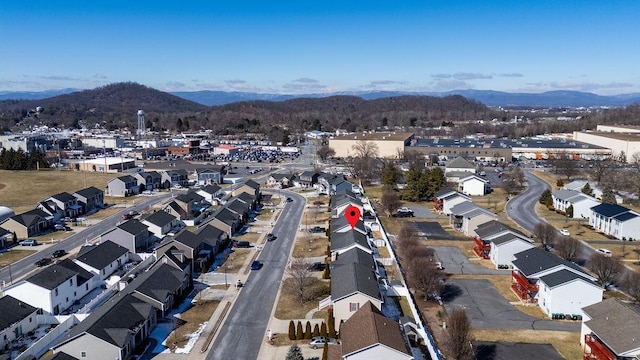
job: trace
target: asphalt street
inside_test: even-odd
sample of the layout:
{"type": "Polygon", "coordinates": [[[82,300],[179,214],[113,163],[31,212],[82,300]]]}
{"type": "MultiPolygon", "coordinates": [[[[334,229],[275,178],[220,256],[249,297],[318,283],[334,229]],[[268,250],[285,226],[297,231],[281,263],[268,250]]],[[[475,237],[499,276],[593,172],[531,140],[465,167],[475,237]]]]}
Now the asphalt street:
{"type": "Polygon", "coordinates": [[[535,205],[543,191],[546,189],[551,189],[548,183],[527,171],[524,171],[525,176],[528,186],[526,191],[510,200],[507,204],[507,212],[510,218],[512,219],[522,227],[531,233],[532,233],[536,224],[542,221],[535,213],[535,205]]]}
{"type": "Polygon", "coordinates": [[[500,275],[509,275],[512,270],[502,270],[486,268],[473,263],[456,247],[444,246],[431,246],[436,252],[438,258],[444,269],[443,271],[448,274],[470,274],[493,275],[491,274],[500,275]]]}
{"type": "Polygon", "coordinates": [[[224,323],[221,327],[206,359],[256,359],[261,346],[265,339],[268,324],[282,278],[298,228],[305,204],[305,199],[300,195],[287,191],[280,192],[292,198],[293,202],[284,202],[285,206],[272,231],[277,237],[276,241],[266,242],[258,258],[264,266],[259,270],[252,271],[241,290],[224,323]]]}
{"type": "MultiPolygon", "coordinates": [[[[166,199],[172,195],[168,193],[163,193],[158,195],[147,197],[138,197],[134,199],[135,204],[129,207],[125,208],[121,211],[108,217],[96,224],[85,228],[80,227],[76,228],[78,232],[59,242],[51,246],[47,247],[12,264],[0,270],[0,284],[4,281],[5,285],[15,281],[32,271],[37,267],[33,264],[39,259],[45,257],[51,257],[54,251],[62,249],[68,252],[112,228],[121,220],[123,214],[133,210],[140,212],[150,206],[166,199]]],[[[30,247],[26,249],[38,250],[38,247],[30,247]]]]}

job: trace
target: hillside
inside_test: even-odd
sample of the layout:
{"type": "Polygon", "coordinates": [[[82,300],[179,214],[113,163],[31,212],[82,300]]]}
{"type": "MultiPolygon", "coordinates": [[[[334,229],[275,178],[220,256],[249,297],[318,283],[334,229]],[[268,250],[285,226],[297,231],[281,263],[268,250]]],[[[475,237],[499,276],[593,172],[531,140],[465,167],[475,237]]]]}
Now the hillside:
{"type": "Polygon", "coordinates": [[[301,130],[346,128],[350,130],[363,129],[372,129],[378,126],[412,125],[416,126],[433,125],[445,120],[486,119],[494,117],[495,113],[484,105],[457,95],[444,97],[416,96],[402,96],[367,100],[353,96],[335,96],[320,98],[299,98],[282,101],[247,101],[212,107],[208,107],[136,83],[121,83],[40,100],[12,100],[0,101],[0,125],[4,129],[16,128],[16,124],[23,126],[40,123],[51,125],[62,124],[68,126],[78,122],[90,126],[98,122],[112,129],[136,126],[136,111],[141,108],[147,113],[146,120],[158,129],[179,130],[194,130],[202,128],[209,128],[221,133],[250,132],[272,132],[275,128],[287,128],[301,130]],[[40,114],[28,114],[38,106],[45,108],[40,114]]]}

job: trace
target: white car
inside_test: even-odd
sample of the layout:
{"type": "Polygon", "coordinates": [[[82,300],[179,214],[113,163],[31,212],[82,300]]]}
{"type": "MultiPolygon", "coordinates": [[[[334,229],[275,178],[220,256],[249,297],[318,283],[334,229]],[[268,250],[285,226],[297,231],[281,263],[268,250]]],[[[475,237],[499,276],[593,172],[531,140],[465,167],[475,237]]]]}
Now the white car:
{"type": "Polygon", "coordinates": [[[609,250],[604,248],[600,248],[596,250],[605,257],[612,257],[612,252],[609,250]]]}
{"type": "Polygon", "coordinates": [[[560,232],[559,233],[564,236],[570,236],[570,232],[566,229],[562,229],[558,231],[560,232]]]}
{"type": "Polygon", "coordinates": [[[336,339],[319,336],[320,337],[315,337],[310,340],[309,342],[309,346],[314,349],[322,348],[326,342],[330,345],[337,345],[338,343],[336,339]]]}

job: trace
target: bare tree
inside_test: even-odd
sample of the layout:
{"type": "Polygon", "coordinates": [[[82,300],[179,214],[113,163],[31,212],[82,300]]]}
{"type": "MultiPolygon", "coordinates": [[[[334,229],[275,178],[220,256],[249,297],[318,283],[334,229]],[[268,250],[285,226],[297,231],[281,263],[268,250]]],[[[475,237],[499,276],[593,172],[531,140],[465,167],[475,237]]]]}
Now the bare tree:
{"type": "Polygon", "coordinates": [[[555,168],[555,172],[565,176],[568,181],[574,176],[579,173],[579,166],[578,161],[574,160],[571,154],[565,153],[556,154],[552,163],[555,168]]]}
{"type": "Polygon", "coordinates": [[[519,186],[517,187],[522,187],[525,181],[525,178],[524,173],[521,167],[517,166],[516,166],[512,168],[513,169],[509,172],[510,174],[510,178],[519,186]]]}
{"type": "Polygon", "coordinates": [[[382,194],[381,201],[382,206],[389,218],[396,209],[402,206],[402,204],[399,193],[395,191],[391,190],[387,190],[382,194]]]}
{"type": "Polygon", "coordinates": [[[316,153],[319,158],[323,161],[325,161],[329,158],[335,156],[335,150],[327,145],[322,145],[317,151],[316,153]]]}
{"type": "Polygon", "coordinates": [[[370,142],[365,140],[360,140],[355,143],[351,147],[354,153],[354,157],[367,158],[375,158],[379,156],[379,150],[378,145],[374,142],[370,142]]]}
{"type": "Polygon", "coordinates": [[[542,246],[546,249],[550,245],[554,243],[557,236],[558,236],[558,232],[556,228],[550,224],[545,222],[541,222],[536,224],[533,231],[534,236],[539,240],[542,246]]]}
{"type": "Polygon", "coordinates": [[[554,244],[554,248],[557,254],[562,258],[568,261],[574,261],[578,255],[581,251],[582,245],[579,241],[569,236],[560,236],[555,240],[554,244]]]}
{"type": "Polygon", "coordinates": [[[595,160],[590,161],[590,165],[589,174],[592,180],[594,180],[597,184],[601,184],[602,180],[612,171],[614,163],[610,157],[605,159],[595,160]]]}
{"type": "Polygon", "coordinates": [[[640,303],[640,272],[628,270],[625,275],[622,282],[622,289],[638,303],[640,303]]]}
{"type": "Polygon", "coordinates": [[[312,276],[312,272],[309,268],[309,262],[304,258],[291,258],[288,269],[286,271],[289,278],[284,281],[285,288],[296,297],[297,297],[302,305],[307,299],[307,290],[317,279],[312,276]]]}
{"type": "Polygon", "coordinates": [[[352,145],[353,155],[350,161],[350,167],[352,170],[353,175],[366,181],[369,181],[376,178],[376,162],[379,152],[377,143],[361,140],[352,145]]]}
{"type": "Polygon", "coordinates": [[[465,311],[457,309],[453,311],[448,320],[448,330],[445,335],[445,345],[450,357],[456,360],[469,360],[473,359],[473,350],[471,344],[472,339],[471,334],[471,327],[470,322],[465,311]]]}
{"type": "Polygon", "coordinates": [[[619,261],[611,257],[607,257],[602,254],[595,252],[589,258],[587,262],[587,266],[595,275],[604,290],[605,286],[610,283],[620,274],[624,267],[619,261]]]}
{"type": "Polygon", "coordinates": [[[435,263],[430,259],[426,257],[416,257],[411,261],[409,277],[412,284],[422,293],[424,301],[428,301],[429,297],[434,297],[434,295],[440,295],[442,290],[443,284],[445,277],[441,270],[437,268],[435,263]]]}

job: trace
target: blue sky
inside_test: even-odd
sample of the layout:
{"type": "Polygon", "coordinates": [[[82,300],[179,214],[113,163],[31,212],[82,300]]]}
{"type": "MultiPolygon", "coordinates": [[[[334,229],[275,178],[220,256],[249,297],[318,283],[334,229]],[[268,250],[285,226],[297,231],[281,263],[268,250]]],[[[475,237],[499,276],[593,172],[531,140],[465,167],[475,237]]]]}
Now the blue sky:
{"type": "Polygon", "coordinates": [[[129,0],[125,1],[33,1],[0,1],[0,91],[34,91],[65,88],[91,88],[115,82],[134,81],[165,91],[215,90],[281,93],[315,93],[368,90],[443,91],[458,89],[475,89],[517,92],[539,92],[551,90],[577,90],[605,94],[640,92],[640,28],[637,17],[640,12],[640,1],[545,0],[423,1],[299,1],[160,1],[129,0]]]}

